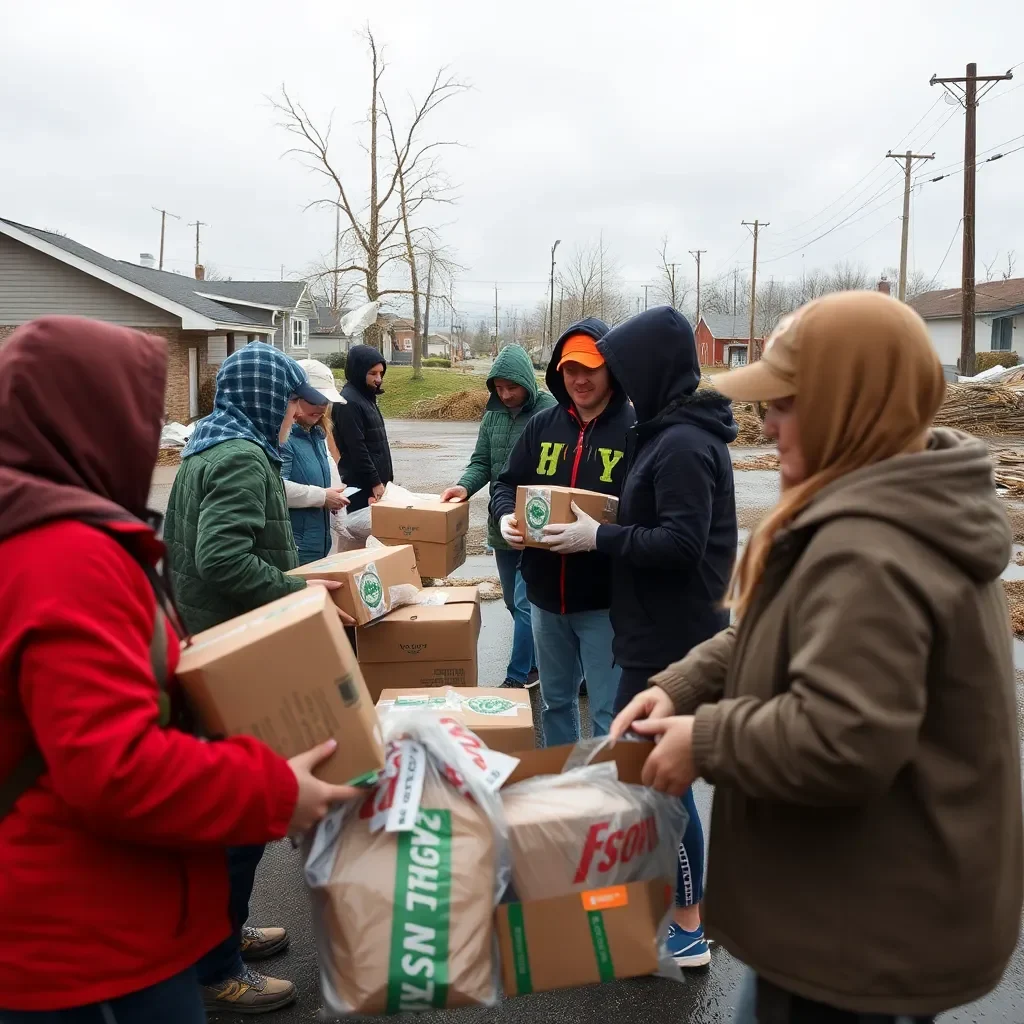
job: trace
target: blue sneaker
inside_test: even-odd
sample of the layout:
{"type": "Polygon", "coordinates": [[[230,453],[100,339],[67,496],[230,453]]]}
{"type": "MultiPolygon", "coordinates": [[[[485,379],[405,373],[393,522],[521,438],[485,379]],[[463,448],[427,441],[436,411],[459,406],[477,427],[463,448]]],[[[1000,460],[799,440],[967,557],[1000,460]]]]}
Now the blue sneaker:
{"type": "Polygon", "coordinates": [[[666,944],[670,954],[677,965],[684,968],[695,968],[707,966],[711,961],[711,955],[708,942],[705,938],[702,925],[695,931],[687,931],[675,924],[671,924],[666,944]]]}

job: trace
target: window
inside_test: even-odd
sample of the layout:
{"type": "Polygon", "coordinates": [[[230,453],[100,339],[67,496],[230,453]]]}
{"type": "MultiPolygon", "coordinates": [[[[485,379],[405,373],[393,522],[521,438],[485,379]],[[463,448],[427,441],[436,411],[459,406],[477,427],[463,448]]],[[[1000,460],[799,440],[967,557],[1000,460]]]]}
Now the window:
{"type": "Polygon", "coordinates": [[[291,317],[291,342],[293,348],[303,348],[307,347],[309,325],[308,320],[296,317],[291,317]]]}
{"type": "Polygon", "coordinates": [[[992,351],[1010,351],[1012,347],[1013,317],[1001,317],[992,320],[992,342],[991,347],[992,351]]]}

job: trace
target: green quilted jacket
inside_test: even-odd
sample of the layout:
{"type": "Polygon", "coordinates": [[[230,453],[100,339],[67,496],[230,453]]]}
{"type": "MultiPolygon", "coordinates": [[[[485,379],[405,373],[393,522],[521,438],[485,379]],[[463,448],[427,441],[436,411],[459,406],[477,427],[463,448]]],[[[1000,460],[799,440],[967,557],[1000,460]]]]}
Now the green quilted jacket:
{"type": "MultiPolygon", "coordinates": [[[[546,391],[540,391],[530,358],[521,346],[509,345],[502,349],[493,364],[487,380],[487,386],[491,393],[481,424],[475,449],[467,468],[458,484],[465,487],[470,497],[488,483],[492,489],[525,425],[535,413],[556,405],[556,400],[546,391]],[[526,388],[530,397],[514,417],[497,396],[493,382],[497,377],[509,380],[526,388]]],[[[505,550],[509,547],[501,537],[497,522],[488,520],[488,544],[493,548],[505,550]]]]}
{"type": "Polygon", "coordinates": [[[171,489],[164,531],[178,604],[187,629],[194,634],[305,587],[304,580],[283,575],[298,564],[297,555],[280,471],[256,443],[233,438],[184,459],[171,489]]]}

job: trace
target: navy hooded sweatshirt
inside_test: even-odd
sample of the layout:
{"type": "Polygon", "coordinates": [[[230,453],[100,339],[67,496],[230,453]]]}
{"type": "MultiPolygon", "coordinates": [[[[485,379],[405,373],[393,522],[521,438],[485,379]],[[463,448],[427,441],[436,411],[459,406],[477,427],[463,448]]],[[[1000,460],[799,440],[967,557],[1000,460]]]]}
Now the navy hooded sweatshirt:
{"type": "Polygon", "coordinates": [[[366,385],[366,375],[376,364],[381,364],[386,374],[387,364],[380,352],[369,346],[361,344],[352,347],[347,356],[345,373],[347,381],[341,393],[347,404],[334,404],[331,411],[335,440],[340,453],[339,470],[344,484],[362,489],[351,497],[348,511],[353,512],[366,508],[375,486],[391,482],[394,478],[391,455],[384,420],[377,406],[378,391],[366,385]]]}
{"type": "MultiPolygon", "coordinates": [[[[586,334],[599,341],[609,330],[606,324],[599,319],[589,318],[571,326],[557,341],[546,374],[546,385],[559,405],[536,413],[524,429],[494,487],[489,513],[496,520],[515,511],[517,486],[522,485],[572,486],[619,497],[624,476],[626,436],[635,418],[622,386],[612,377],[613,395],[602,414],[585,424],[580,420],[557,366],[566,339],[575,334],[586,334]]],[[[530,602],[546,611],[558,614],[607,609],[611,606],[611,564],[607,555],[596,552],[562,555],[530,547],[523,552],[521,566],[530,602]]]]}
{"type": "Polygon", "coordinates": [[[713,390],[697,390],[700,370],[693,333],[688,321],[670,306],[652,308],[613,329],[597,344],[609,367],[635,407],[637,421],[630,431],[617,525],[599,526],[596,549],[612,558],[614,595],[611,608],[616,662],[624,667],[660,670],[729,625],[729,613],[721,608],[737,551],[737,524],[732,463],[727,445],[738,435],[729,400],[713,390]]]}

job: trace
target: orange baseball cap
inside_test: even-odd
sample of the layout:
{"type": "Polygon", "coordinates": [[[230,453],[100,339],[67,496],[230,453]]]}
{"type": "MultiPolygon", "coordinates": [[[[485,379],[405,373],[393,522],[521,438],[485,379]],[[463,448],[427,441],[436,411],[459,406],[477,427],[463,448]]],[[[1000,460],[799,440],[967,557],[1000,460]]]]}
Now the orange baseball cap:
{"type": "Polygon", "coordinates": [[[560,371],[566,362],[576,362],[590,369],[597,369],[605,364],[605,360],[598,350],[594,339],[589,335],[580,333],[572,335],[564,342],[556,369],[560,371]]]}

